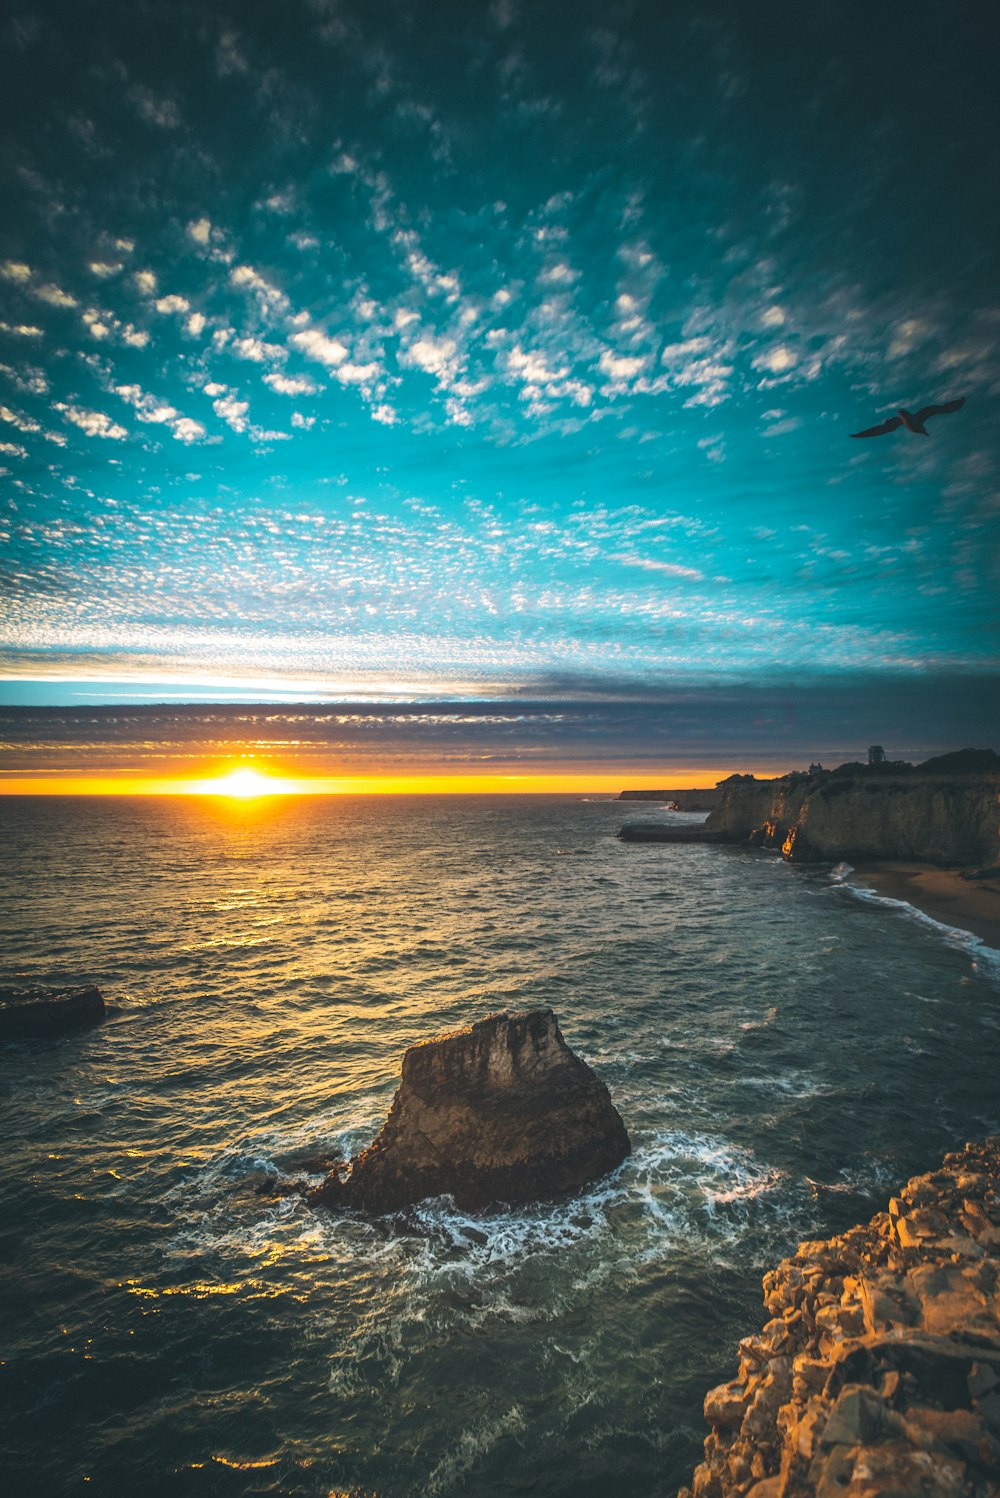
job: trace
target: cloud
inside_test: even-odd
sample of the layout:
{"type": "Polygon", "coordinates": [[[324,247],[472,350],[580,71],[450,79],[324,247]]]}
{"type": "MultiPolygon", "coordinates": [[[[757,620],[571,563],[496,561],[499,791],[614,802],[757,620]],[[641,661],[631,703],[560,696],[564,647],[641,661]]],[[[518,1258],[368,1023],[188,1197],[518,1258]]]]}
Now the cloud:
{"type": "Polygon", "coordinates": [[[308,329],[291,335],[289,342],[309,358],[334,370],[348,358],[349,350],[343,343],[336,339],[329,338],[316,329],[308,329]]]}
{"type": "Polygon", "coordinates": [[[35,420],[20,413],[15,412],[5,405],[0,404],[0,420],[14,426],[20,431],[27,433],[35,433],[41,430],[40,423],[35,420]]]}
{"type": "Polygon", "coordinates": [[[36,395],[46,395],[49,391],[49,383],[44,371],[26,366],[16,369],[6,364],[0,364],[0,373],[12,382],[19,391],[36,395]]]}
{"type": "Polygon", "coordinates": [[[149,344],[150,338],[148,331],[137,329],[130,323],[123,323],[112,313],[88,307],[81,315],[82,319],[92,337],[98,340],[114,339],[129,347],[142,348],[149,344]]]}
{"type": "Polygon", "coordinates": [[[155,424],[173,423],[180,415],[173,407],[150,394],[143,393],[139,385],[115,385],[115,393],[134,408],[140,421],[155,424]]]}
{"type": "Polygon", "coordinates": [[[455,340],[449,337],[436,338],[426,333],[400,350],[398,357],[401,366],[415,368],[436,376],[442,385],[449,380],[455,366],[457,347],[455,340]]]}
{"type": "Polygon", "coordinates": [[[91,261],[88,266],[90,273],[101,279],[108,279],[117,275],[122,271],[123,267],[121,263],[116,263],[100,261],[91,261]]]}
{"type": "Polygon", "coordinates": [[[644,356],[626,356],[618,355],[606,349],[601,355],[599,361],[599,369],[614,382],[626,383],[636,378],[644,371],[648,364],[648,358],[644,356]]]}
{"type": "Polygon", "coordinates": [[[155,303],[156,311],[162,314],[182,314],[190,311],[190,302],[184,297],[177,294],[171,294],[160,298],[155,303]]]}
{"type": "Polygon", "coordinates": [[[281,346],[251,337],[242,337],[234,340],[231,345],[232,349],[240,357],[250,362],[258,363],[281,362],[287,358],[287,351],[281,346]]]}
{"type": "Polygon", "coordinates": [[[365,364],[360,364],[353,361],[349,361],[340,365],[335,371],[335,376],[343,385],[357,385],[363,387],[370,387],[379,377],[381,373],[381,366],[375,361],[371,361],[365,364]]]}
{"type": "Polygon", "coordinates": [[[77,299],[54,284],[46,284],[33,289],[34,296],[47,304],[59,308],[75,308],[78,304],[77,299]]]}
{"type": "Polygon", "coordinates": [[[213,403],[215,412],[237,433],[243,433],[247,430],[249,403],[245,401],[239,401],[232,394],[216,399],[213,403]]]}
{"type": "Polygon", "coordinates": [[[767,370],[773,374],[782,375],[793,369],[798,362],[798,357],[794,350],[786,345],[778,345],[755,358],[752,362],[754,368],[767,370]]]}
{"type": "Polygon", "coordinates": [[[139,290],[143,295],[150,296],[154,295],[157,289],[157,279],[154,273],[146,268],[134,273],[134,280],[139,290]]]}
{"type": "Polygon", "coordinates": [[[317,393],[321,387],[309,377],[304,375],[290,376],[280,372],[272,372],[263,376],[264,383],[278,393],[289,396],[307,395],[317,393]]]}
{"type": "Polygon", "coordinates": [[[78,427],[88,435],[119,441],[128,438],[128,433],[126,429],[114,421],[105,413],[61,403],[55,403],[54,407],[65,419],[78,427]]]}
{"type": "Polygon", "coordinates": [[[142,85],[133,85],[129,90],[129,97],[137,112],[144,121],[159,128],[172,130],[179,128],[181,121],[177,106],[172,100],[156,96],[152,91],[142,85]]]}
{"type": "Polygon", "coordinates": [[[554,368],[548,363],[545,355],[536,351],[525,351],[520,344],[516,344],[513,348],[507,352],[504,361],[508,373],[527,384],[539,386],[564,379],[569,372],[567,364],[554,368]]]}
{"type": "Polygon", "coordinates": [[[612,559],[625,565],[660,573],[680,579],[699,581],[704,580],[704,574],[697,569],[681,565],[630,554],[617,554],[612,559]]]}
{"type": "Polygon", "coordinates": [[[213,230],[212,222],[206,217],[202,217],[189,223],[187,229],[188,236],[201,246],[207,247],[211,241],[213,230]]]}
{"type": "Polygon", "coordinates": [[[31,268],[24,262],[8,261],[0,263],[0,274],[6,279],[19,284],[24,284],[31,280],[32,274],[31,268]]]}
{"type": "Polygon", "coordinates": [[[149,424],[160,424],[168,426],[175,439],[187,444],[201,440],[207,436],[204,426],[193,419],[182,416],[173,406],[151,394],[143,392],[137,384],[114,386],[115,393],[132,406],[139,420],[149,424]]]}
{"type": "Polygon", "coordinates": [[[236,287],[254,293],[262,309],[271,312],[277,312],[285,309],[289,306],[288,297],[251,266],[245,264],[234,267],[230,274],[230,281],[236,287]]]}

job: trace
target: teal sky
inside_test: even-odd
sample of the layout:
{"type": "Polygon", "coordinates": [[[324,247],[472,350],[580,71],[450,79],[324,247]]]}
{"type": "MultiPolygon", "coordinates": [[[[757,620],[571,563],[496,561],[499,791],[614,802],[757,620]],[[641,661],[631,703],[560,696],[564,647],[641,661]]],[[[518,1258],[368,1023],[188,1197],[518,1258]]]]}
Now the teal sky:
{"type": "Polygon", "coordinates": [[[996,731],[1000,176],[1000,19],[994,5],[605,3],[316,0],[220,4],[11,1],[2,24],[3,205],[0,227],[0,704],[255,700],[669,700],[674,693],[837,696],[855,682],[888,720],[905,701],[907,750],[943,747],[942,701],[984,742],[996,731]],[[968,404],[921,436],[849,437],[894,410],[962,395],[968,404]]]}

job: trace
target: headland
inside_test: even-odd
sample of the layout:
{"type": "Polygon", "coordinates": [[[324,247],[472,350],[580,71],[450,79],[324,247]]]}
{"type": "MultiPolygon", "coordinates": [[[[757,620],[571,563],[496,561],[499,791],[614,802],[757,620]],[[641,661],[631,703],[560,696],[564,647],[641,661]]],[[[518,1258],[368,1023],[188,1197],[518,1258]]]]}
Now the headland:
{"type": "Polygon", "coordinates": [[[650,820],[626,823],[618,834],[626,842],[742,844],[773,850],[791,862],[852,864],[854,880],[888,897],[904,901],[940,922],[969,931],[992,946],[1000,947],[1000,757],[991,750],[966,749],[937,757],[917,765],[877,758],[868,763],[850,762],[828,771],[818,765],[769,780],[737,773],[716,785],[717,801],[703,823],[680,825],[650,820]]]}

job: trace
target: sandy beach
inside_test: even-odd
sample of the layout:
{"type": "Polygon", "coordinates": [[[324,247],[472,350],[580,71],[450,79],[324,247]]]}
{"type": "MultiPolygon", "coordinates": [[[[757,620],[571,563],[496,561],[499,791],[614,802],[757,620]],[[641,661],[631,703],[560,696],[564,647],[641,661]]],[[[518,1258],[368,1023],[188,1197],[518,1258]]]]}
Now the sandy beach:
{"type": "Polygon", "coordinates": [[[891,861],[871,861],[856,865],[851,878],[854,883],[864,885],[889,898],[905,901],[937,921],[971,933],[992,947],[1000,950],[1000,878],[968,881],[959,869],[945,869],[917,862],[891,861]]]}

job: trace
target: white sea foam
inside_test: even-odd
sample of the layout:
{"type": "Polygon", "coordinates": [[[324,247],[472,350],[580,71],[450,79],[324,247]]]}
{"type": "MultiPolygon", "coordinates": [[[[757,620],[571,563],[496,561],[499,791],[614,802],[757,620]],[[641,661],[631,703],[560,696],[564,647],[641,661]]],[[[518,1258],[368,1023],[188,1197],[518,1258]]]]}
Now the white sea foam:
{"type": "Polygon", "coordinates": [[[977,972],[995,983],[1000,981],[1000,950],[991,947],[976,935],[962,928],[953,926],[935,918],[906,901],[882,894],[866,886],[845,880],[838,887],[845,889],[850,895],[864,903],[888,909],[937,933],[951,946],[967,954],[977,972]]]}

